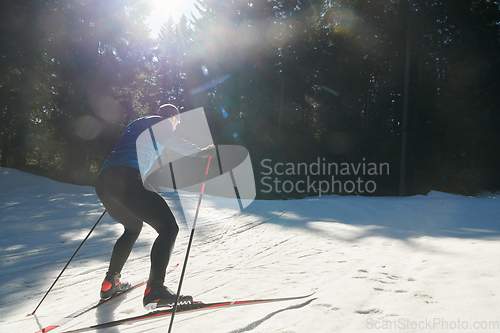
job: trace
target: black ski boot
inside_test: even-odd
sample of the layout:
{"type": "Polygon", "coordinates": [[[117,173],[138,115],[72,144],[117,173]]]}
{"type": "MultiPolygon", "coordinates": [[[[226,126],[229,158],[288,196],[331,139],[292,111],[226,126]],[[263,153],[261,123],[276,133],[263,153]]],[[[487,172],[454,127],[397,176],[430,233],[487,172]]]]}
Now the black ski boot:
{"type": "Polygon", "coordinates": [[[102,300],[108,299],[130,288],[131,284],[126,281],[120,281],[121,274],[116,273],[112,274],[108,272],[103,282],[101,287],[100,296],[102,300]]]}
{"type": "MultiPolygon", "coordinates": [[[[143,303],[145,310],[153,310],[160,307],[173,307],[176,298],[176,294],[165,286],[160,282],[153,280],[149,280],[144,294],[143,303]]],[[[193,303],[193,298],[190,296],[179,296],[178,306],[186,305],[193,303]]]]}

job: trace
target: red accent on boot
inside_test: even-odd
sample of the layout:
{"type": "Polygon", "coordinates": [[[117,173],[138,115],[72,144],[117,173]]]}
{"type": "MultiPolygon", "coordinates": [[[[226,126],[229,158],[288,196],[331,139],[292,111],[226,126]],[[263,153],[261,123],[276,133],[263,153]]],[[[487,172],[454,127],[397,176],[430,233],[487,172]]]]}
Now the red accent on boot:
{"type": "Polygon", "coordinates": [[[145,296],[151,291],[151,287],[149,286],[148,285],[145,291],[144,296],[145,296]]]}
{"type": "Polygon", "coordinates": [[[108,281],[104,281],[102,285],[101,291],[105,292],[111,289],[112,287],[112,283],[108,281]]]}

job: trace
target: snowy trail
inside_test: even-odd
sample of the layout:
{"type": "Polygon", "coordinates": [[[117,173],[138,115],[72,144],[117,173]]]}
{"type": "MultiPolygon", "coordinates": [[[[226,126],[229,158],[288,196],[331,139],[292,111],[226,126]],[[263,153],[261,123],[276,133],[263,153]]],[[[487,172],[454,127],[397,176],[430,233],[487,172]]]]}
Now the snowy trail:
{"type": "MultiPolygon", "coordinates": [[[[223,215],[206,200],[200,214],[201,226],[196,232],[183,288],[184,292],[207,302],[213,301],[294,295],[315,291],[314,299],[210,311],[176,316],[174,332],[193,332],[202,329],[207,332],[420,332],[439,330],[445,332],[465,331],[500,332],[500,288],[497,280],[500,275],[500,197],[472,198],[432,192],[428,195],[402,198],[384,197],[346,197],[334,196],[287,201],[255,201],[243,212],[225,211],[223,215]],[[474,329],[476,323],[485,329],[474,329]]],[[[102,208],[91,187],[68,185],[9,169],[0,169],[0,229],[0,328],[2,332],[35,332],[96,299],[114,241],[121,234],[121,228],[108,217],[104,219],[34,316],[25,318],[26,313],[31,312],[102,212],[102,208]]],[[[66,328],[75,328],[143,313],[141,288],[114,303],[107,304],[72,321],[66,328]]],[[[149,269],[149,249],[156,235],[151,228],[145,227],[121,275],[132,283],[145,278],[149,269]]],[[[187,224],[172,193],[165,195],[181,227],[172,261],[182,265],[189,235],[187,224]]],[[[104,333],[135,332],[165,332],[169,318],[100,330],[104,333]]],[[[167,276],[167,283],[173,288],[182,270],[178,269],[167,276]]]]}

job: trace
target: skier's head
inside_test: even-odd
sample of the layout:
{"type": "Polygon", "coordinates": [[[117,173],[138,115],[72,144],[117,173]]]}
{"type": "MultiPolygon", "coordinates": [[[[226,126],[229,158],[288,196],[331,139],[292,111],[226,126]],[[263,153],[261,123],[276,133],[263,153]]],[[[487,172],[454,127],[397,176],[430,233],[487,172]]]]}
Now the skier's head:
{"type": "Polygon", "coordinates": [[[157,114],[164,118],[169,118],[173,116],[177,116],[179,115],[179,111],[177,107],[171,104],[164,104],[160,106],[157,112],[157,114]]]}
{"type": "Polygon", "coordinates": [[[160,106],[157,112],[158,115],[166,119],[170,120],[175,130],[176,126],[180,123],[180,118],[179,111],[177,107],[171,104],[165,104],[160,106]]]}

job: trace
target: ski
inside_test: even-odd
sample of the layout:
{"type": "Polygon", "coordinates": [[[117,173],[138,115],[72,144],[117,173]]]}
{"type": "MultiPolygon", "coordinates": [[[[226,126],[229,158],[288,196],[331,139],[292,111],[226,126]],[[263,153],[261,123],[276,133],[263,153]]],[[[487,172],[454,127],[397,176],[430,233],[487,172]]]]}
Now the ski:
{"type": "MultiPolygon", "coordinates": [[[[106,299],[102,299],[92,303],[68,315],[61,319],[58,323],[45,327],[35,333],[44,333],[48,332],[65,324],[71,320],[80,316],[102,305],[132,291],[133,290],[138,288],[144,285],[148,281],[143,281],[132,285],[124,291],[112,297],[106,299]]],[[[176,269],[180,265],[178,263],[168,271],[170,272],[176,269]]]]}
{"type": "MultiPolygon", "coordinates": [[[[192,304],[180,306],[177,307],[176,313],[184,313],[197,311],[201,310],[218,309],[245,305],[277,302],[302,299],[312,296],[314,293],[297,296],[276,298],[244,300],[234,301],[226,301],[210,303],[205,303],[198,301],[196,301],[192,304]]],[[[82,332],[112,327],[125,324],[129,324],[160,317],[171,315],[173,311],[171,308],[163,310],[159,310],[147,313],[142,315],[134,316],[110,322],[103,323],[81,328],[74,329],[62,332],[63,333],[82,332]]]]}
{"type": "Polygon", "coordinates": [[[92,310],[96,308],[101,305],[113,300],[141,286],[145,284],[148,281],[143,281],[136,284],[132,285],[124,291],[114,296],[107,299],[97,301],[78,310],[68,315],[62,319],[57,323],[53,325],[50,325],[36,332],[37,333],[45,333],[50,331],[61,326],[71,320],[92,310]]]}

